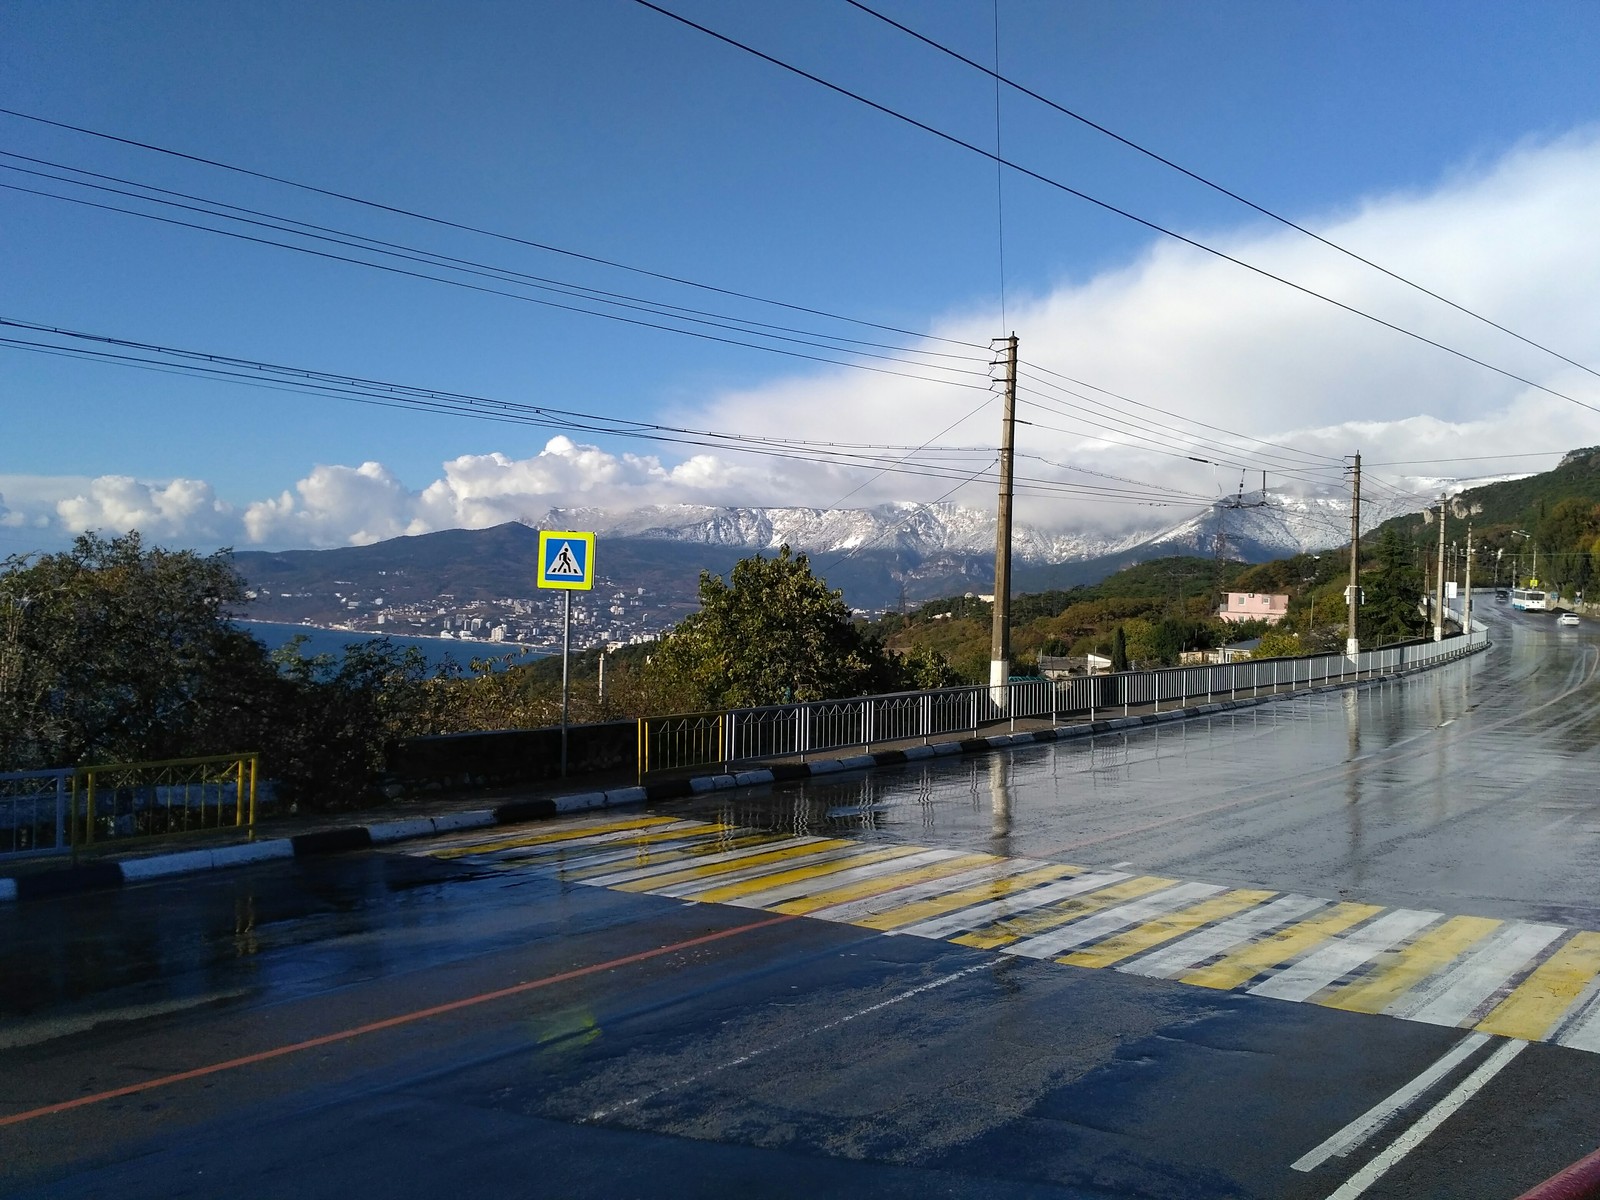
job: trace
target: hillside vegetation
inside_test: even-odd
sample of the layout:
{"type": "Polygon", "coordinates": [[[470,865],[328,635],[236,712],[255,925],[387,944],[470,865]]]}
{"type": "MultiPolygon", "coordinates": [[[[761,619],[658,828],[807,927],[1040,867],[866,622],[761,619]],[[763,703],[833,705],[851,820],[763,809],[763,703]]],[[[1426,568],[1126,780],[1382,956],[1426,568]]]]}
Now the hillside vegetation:
{"type": "MultiPolygon", "coordinates": [[[[1472,568],[1474,585],[1521,583],[1561,591],[1569,600],[1585,590],[1600,571],[1600,446],[1569,451],[1554,470],[1520,479],[1493,483],[1464,491],[1449,503],[1446,521],[1446,578],[1464,579],[1467,524],[1471,522],[1473,539],[1472,568]]],[[[1387,521],[1378,532],[1393,531],[1405,544],[1412,565],[1430,579],[1436,571],[1438,527],[1432,516],[1414,513],[1387,521]]]]}

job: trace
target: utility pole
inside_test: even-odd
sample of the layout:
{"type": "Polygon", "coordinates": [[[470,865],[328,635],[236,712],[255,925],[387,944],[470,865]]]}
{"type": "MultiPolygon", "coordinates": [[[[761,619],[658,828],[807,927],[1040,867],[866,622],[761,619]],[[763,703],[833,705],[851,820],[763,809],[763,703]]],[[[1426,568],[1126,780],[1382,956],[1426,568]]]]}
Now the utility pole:
{"type": "Polygon", "coordinates": [[[1347,594],[1348,619],[1346,653],[1351,659],[1356,659],[1359,653],[1359,645],[1357,620],[1360,595],[1359,582],[1359,551],[1361,458],[1358,451],[1354,456],[1352,472],[1352,509],[1351,526],[1350,573],[1347,594]]]}
{"type": "Polygon", "coordinates": [[[1433,641],[1442,642],[1444,634],[1445,562],[1445,531],[1446,497],[1442,494],[1439,504],[1439,522],[1438,565],[1436,579],[1437,595],[1435,613],[1433,641]]]}
{"type": "Polygon", "coordinates": [[[1464,588],[1465,596],[1463,604],[1463,632],[1470,635],[1471,631],[1472,605],[1472,528],[1469,521],[1466,537],[1465,577],[1464,588]]]}
{"type": "Polygon", "coordinates": [[[991,698],[998,704],[1006,704],[1010,665],[1009,610],[1011,565],[1013,470],[1018,338],[1014,333],[1004,340],[1004,409],[999,467],[999,488],[990,674],[991,698]]]}

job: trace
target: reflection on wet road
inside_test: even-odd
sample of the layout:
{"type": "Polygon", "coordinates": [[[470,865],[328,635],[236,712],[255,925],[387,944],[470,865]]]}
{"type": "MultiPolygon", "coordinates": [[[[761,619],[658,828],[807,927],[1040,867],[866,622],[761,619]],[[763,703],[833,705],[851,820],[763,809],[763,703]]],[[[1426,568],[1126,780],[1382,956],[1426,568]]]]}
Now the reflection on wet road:
{"type": "Polygon", "coordinates": [[[1494,651],[1405,681],[1293,699],[1180,725],[705,798],[693,802],[0,908],[0,1191],[39,1196],[348,1195],[815,1196],[1509,1197],[1596,1147],[1589,1098],[1600,1088],[1600,814],[1590,784],[1600,739],[1600,656],[1586,633],[1494,613],[1494,651]]]}

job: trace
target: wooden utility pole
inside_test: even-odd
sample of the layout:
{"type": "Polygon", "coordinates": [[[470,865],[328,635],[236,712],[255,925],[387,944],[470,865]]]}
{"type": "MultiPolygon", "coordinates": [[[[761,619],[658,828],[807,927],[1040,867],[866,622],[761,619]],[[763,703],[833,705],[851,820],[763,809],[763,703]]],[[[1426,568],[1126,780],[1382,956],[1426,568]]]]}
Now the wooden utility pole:
{"type": "Polygon", "coordinates": [[[1359,654],[1358,625],[1358,608],[1360,599],[1359,576],[1359,555],[1361,457],[1358,451],[1354,456],[1352,472],[1352,503],[1350,565],[1349,583],[1347,589],[1348,620],[1346,654],[1354,660],[1359,654]]]}
{"type": "Polygon", "coordinates": [[[1444,634],[1445,562],[1445,520],[1447,504],[1446,496],[1441,495],[1439,506],[1439,523],[1438,562],[1436,578],[1436,600],[1433,641],[1442,642],[1444,634]]]}
{"type": "Polygon", "coordinates": [[[999,488],[990,674],[991,698],[1004,706],[1010,670],[1009,614],[1011,561],[1014,441],[1018,339],[1014,334],[1004,340],[1004,409],[999,467],[999,488]]]}
{"type": "Polygon", "coordinates": [[[1472,627],[1472,527],[1469,521],[1467,530],[1463,612],[1463,632],[1470,635],[1472,627]]]}

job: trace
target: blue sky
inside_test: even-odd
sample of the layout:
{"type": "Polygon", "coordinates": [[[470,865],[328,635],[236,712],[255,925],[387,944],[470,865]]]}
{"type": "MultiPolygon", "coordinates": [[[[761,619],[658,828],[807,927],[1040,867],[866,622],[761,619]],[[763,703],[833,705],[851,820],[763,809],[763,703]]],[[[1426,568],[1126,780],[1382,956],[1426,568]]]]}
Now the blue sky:
{"type": "MultiPolygon", "coordinates": [[[[1025,360],[1209,425],[1330,458],[1360,449],[1374,461],[1544,452],[1600,441],[1595,414],[1360,322],[1012,172],[1002,181],[1007,315],[1004,327],[994,164],[623,0],[523,4],[85,4],[7,0],[0,9],[0,106],[661,272],[899,327],[980,341],[1017,327],[1025,360]]],[[[1000,69],[1008,76],[1581,362],[1600,363],[1594,296],[1600,7],[1592,3],[998,3],[1000,69]]],[[[832,504],[934,499],[951,480],[868,472],[574,433],[408,412],[0,348],[0,553],[57,546],[77,527],[139,524],[160,541],[248,546],[333,544],[540,513],[549,507],[679,502],[832,504]]],[[[984,398],[603,320],[0,189],[0,316],[68,329],[611,416],[770,436],[920,446],[984,398]]],[[[1006,158],[1590,403],[1598,380],[1404,291],[1012,92],[1002,97],[999,144],[1006,158]]],[[[2,115],[1,150],[575,283],[813,329],[820,320],[686,290],[2,115]]],[[[995,145],[995,84],[839,0],[672,0],[664,6],[982,147],[995,145]]],[[[1177,465],[1145,435],[1121,446],[1039,421],[1018,438],[1039,479],[1078,479],[1061,462],[1180,489],[1160,517],[1238,483],[1235,463],[1282,465],[1286,453],[1238,442],[1227,466],[1177,465]]],[[[873,7],[982,62],[994,61],[996,9],[987,3],[881,1],[873,7]]],[[[1152,511],[1040,491],[1023,508],[1044,523],[1129,524],[1152,511]]],[[[1393,487],[1553,465],[1549,458],[1395,467],[1393,487]]],[[[999,412],[991,406],[958,423],[941,444],[991,445],[999,412]]],[[[2,170],[0,184],[90,193],[2,170]]],[[[987,507],[993,489],[980,480],[952,497],[987,507]]]]}

